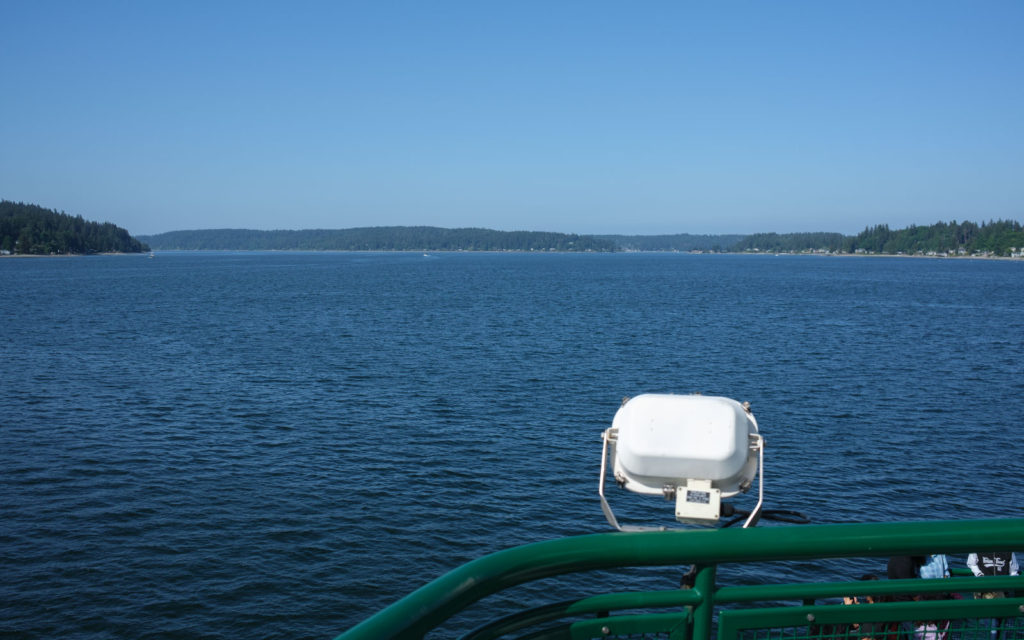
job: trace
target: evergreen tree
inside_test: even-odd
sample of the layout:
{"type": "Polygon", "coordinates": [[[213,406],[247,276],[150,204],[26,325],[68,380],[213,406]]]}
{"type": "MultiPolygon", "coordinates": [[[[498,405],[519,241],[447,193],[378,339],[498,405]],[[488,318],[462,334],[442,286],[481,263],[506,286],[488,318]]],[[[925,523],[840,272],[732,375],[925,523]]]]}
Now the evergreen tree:
{"type": "Polygon", "coordinates": [[[127,231],[108,222],[103,223],[87,222],[80,216],[74,217],[34,205],[0,200],[0,249],[21,254],[86,254],[106,252],[134,253],[149,251],[149,247],[130,236],[127,231]]]}

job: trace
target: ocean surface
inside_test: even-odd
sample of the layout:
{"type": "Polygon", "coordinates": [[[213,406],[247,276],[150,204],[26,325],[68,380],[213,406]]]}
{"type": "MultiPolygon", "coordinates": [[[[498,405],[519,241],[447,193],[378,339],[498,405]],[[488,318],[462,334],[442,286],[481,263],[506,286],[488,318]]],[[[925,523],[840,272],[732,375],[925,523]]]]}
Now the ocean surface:
{"type": "MultiPolygon", "coordinates": [[[[601,435],[624,397],[646,392],[701,393],[750,401],[766,441],[766,507],[800,510],[816,523],[1022,516],[1024,398],[1024,261],[652,254],[158,253],[154,259],[132,256],[0,260],[0,635],[4,638],[331,638],[382,607],[463,562],[510,546],[567,535],[609,531],[596,497],[601,435]]],[[[623,588],[672,588],[680,571],[662,568],[560,579],[494,599],[493,608],[623,588]]],[[[720,570],[720,581],[736,584],[819,575],[839,581],[885,564],[870,560],[720,570]]],[[[621,520],[669,524],[668,504],[608,488],[621,520]]],[[[472,627],[473,612],[451,622],[453,629],[472,627]]]]}

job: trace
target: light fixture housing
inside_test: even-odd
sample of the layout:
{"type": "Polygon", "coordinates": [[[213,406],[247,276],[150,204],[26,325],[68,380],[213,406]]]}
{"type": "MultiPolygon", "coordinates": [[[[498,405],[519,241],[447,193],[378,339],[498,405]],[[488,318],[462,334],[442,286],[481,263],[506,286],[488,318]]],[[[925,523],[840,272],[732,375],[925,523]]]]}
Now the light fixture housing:
{"type": "MultiPolygon", "coordinates": [[[[763,441],[758,432],[758,425],[748,405],[725,397],[694,395],[644,394],[626,400],[618,410],[609,429],[605,430],[599,493],[603,510],[610,524],[620,530],[645,530],[653,527],[621,527],[603,495],[610,448],[613,475],[618,486],[636,493],[662,496],[675,500],[677,521],[693,524],[715,524],[721,517],[721,500],[749,490],[763,464],[763,441]]],[[[745,526],[756,522],[761,500],[745,526]]]]}

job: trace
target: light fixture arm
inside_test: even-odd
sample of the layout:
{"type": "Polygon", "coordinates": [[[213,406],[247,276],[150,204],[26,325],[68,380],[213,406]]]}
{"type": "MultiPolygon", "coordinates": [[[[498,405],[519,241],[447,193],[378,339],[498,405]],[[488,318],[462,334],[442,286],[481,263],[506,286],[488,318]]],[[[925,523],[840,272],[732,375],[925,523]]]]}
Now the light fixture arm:
{"type": "Polygon", "coordinates": [[[764,474],[764,438],[758,434],[751,434],[750,437],[752,442],[751,448],[758,450],[759,462],[758,467],[759,471],[758,480],[758,501],[756,505],[745,522],[743,528],[751,527],[756,525],[760,518],[763,506],[764,486],[763,476],[764,474]]]}
{"type": "Polygon", "coordinates": [[[648,531],[661,531],[666,530],[666,527],[660,527],[638,526],[629,525],[623,526],[619,524],[604,494],[604,488],[606,479],[607,459],[607,454],[609,442],[613,442],[617,434],[617,430],[613,427],[605,430],[602,437],[603,443],[599,484],[599,493],[602,510],[607,520],[612,527],[619,531],[625,532],[648,531]]]}

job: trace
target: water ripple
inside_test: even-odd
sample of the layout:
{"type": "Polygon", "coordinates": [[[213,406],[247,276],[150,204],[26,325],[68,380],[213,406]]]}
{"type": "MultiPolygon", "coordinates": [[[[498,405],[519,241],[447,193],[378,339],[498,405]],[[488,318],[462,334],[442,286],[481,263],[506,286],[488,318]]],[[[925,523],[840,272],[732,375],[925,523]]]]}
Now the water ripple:
{"type": "MultiPolygon", "coordinates": [[[[768,506],[805,510],[818,522],[1016,516],[1023,465],[1013,430],[1024,407],[1024,274],[1019,263],[975,261],[861,260],[655,255],[442,255],[430,262],[412,254],[177,254],[154,259],[0,260],[0,288],[5,366],[0,369],[0,567],[0,633],[14,637],[329,637],[461,562],[504,547],[560,536],[608,530],[595,499],[600,434],[625,396],[647,391],[717,393],[752,402],[767,441],[768,506]]],[[[561,595],[590,594],[595,583],[622,589],[673,587],[678,572],[641,569],[547,580],[491,599],[488,612],[561,595]]],[[[772,566],[774,577],[844,579],[879,567],[855,559],[772,566]]],[[[664,503],[613,496],[624,519],[664,519],[664,503]]],[[[757,584],[767,573],[729,566],[720,574],[725,582],[757,584]]],[[[452,627],[472,627],[482,612],[466,612],[452,627]]]]}

